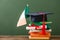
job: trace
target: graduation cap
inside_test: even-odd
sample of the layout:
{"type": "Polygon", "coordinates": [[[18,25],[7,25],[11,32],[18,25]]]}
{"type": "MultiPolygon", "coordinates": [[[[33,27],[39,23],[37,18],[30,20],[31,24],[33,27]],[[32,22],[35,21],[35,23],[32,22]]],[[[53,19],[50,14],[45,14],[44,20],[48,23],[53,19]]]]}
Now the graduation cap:
{"type": "Polygon", "coordinates": [[[46,20],[47,22],[47,14],[51,14],[51,12],[34,12],[26,14],[29,18],[30,17],[32,22],[42,22],[43,21],[43,17],[45,22],[46,20]],[[44,14],[44,17],[43,16],[44,14]]]}

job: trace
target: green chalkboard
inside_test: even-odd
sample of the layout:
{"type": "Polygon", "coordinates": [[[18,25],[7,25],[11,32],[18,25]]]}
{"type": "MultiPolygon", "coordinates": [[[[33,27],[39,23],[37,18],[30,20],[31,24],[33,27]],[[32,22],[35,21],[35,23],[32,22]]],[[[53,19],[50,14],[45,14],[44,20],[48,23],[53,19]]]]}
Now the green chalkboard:
{"type": "Polygon", "coordinates": [[[27,3],[29,4],[30,12],[34,12],[47,11],[54,13],[54,14],[48,16],[48,20],[53,22],[51,25],[52,30],[52,34],[55,35],[60,35],[60,17],[59,19],[60,15],[59,17],[60,13],[60,0],[0,0],[0,35],[27,35],[28,33],[29,32],[25,29],[26,25],[24,26],[18,27],[17,29],[16,25],[18,20],[20,16],[20,15],[24,9],[27,3]]]}

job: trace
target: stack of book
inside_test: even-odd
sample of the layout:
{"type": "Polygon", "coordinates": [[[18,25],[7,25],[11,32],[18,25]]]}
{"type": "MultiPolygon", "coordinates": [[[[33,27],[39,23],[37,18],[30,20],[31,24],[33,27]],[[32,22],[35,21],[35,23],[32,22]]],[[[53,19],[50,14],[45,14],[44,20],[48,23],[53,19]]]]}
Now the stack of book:
{"type": "Polygon", "coordinates": [[[29,39],[49,39],[50,37],[50,33],[48,32],[47,31],[45,35],[42,34],[42,32],[30,32],[29,35],[30,33],[29,39]]]}
{"type": "Polygon", "coordinates": [[[25,28],[28,30],[29,30],[29,35],[30,33],[29,38],[30,39],[49,39],[51,35],[50,36],[51,29],[47,29],[47,25],[45,25],[45,30],[46,28],[45,33],[47,34],[42,34],[42,28],[43,26],[41,24],[40,26],[36,27],[38,26],[29,26],[25,28]]]}

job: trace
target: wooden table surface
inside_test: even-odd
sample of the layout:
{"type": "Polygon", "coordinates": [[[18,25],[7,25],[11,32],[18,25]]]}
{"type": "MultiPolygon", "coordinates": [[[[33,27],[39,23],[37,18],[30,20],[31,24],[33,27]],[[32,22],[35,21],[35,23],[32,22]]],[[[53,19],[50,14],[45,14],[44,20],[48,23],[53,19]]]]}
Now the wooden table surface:
{"type": "MultiPolygon", "coordinates": [[[[7,35],[9,36],[3,35],[5,36],[0,35],[0,40],[29,40],[27,35],[7,35]]],[[[52,36],[50,40],[60,40],[60,36],[59,36],[53,35],[55,36],[52,36]]]]}

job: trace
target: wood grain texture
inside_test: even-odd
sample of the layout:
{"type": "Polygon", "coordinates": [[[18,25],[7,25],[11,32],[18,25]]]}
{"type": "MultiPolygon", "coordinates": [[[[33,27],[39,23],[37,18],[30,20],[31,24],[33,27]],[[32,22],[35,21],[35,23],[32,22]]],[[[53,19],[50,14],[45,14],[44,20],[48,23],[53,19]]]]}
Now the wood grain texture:
{"type": "MultiPolygon", "coordinates": [[[[29,40],[28,35],[12,35],[14,36],[7,35],[9,36],[3,35],[5,36],[0,35],[0,40],[29,40]]],[[[60,36],[56,35],[51,36],[51,39],[49,40],[60,40],[60,36]]]]}

